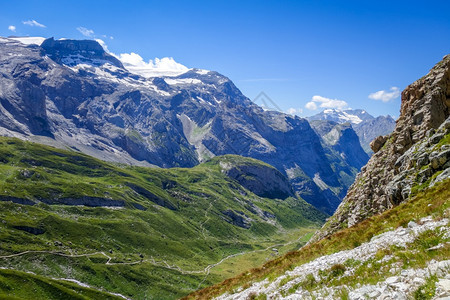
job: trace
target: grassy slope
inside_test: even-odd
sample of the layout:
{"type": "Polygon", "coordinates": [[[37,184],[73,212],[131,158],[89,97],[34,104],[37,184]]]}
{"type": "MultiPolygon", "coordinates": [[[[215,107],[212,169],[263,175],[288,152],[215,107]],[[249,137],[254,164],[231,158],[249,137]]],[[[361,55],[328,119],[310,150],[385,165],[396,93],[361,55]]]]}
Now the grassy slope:
{"type": "MultiPolygon", "coordinates": [[[[284,200],[259,198],[222,174],[217,159],[190,169],[154,169],[138,167],[119,166],[76,153],[9,138],[0,138],[0,199],[6,200],[8,196],[32,200],[78,199],[84,196],[124,201],[126,207],[114,208],[37,204],[32,207],[0,200],[0,256],[27,251],[49,251],[75,255],[103,252],[112,258],[111,263],[143,262],[133,265],[120,264],[107,266],[107,256],[100,254],[82,257],[68,257],[46,253],[30,253],[20,256],[0,259],[0,267],[33,272],[39,275],[57,278],[73,278],[92,286],[140,299],[151,296],[161,299],[169,299],[185,295],[199,287],[212,284],[262,263],[273,255],[270,245],[292,243],[278,248],[281,253],[297,248],[306,240],[294,241],[302,235],[310,233],[323,222],[324,216],[302,200],[291,198],[284,200]],[[243,212],[254,221],[248,230],[225,222],[222,212],[228,209],[243,212]],[[182,274],[176,267],[186,271],[199,271],[229,255],[251,251],[255,252],[234,257],[211,270],[208,277],[204,273],[182,274]],[[272,224],[255,213],[255,206],[276,216],[277,224],[272,224]],[[174,209],[167,208],[150,201],[145,195],[148,191],[174,209]],[[35,228],[44,233],[36,235],[17,229],[19,225],[35,228]],[[166,263],[174,268],[167,268],[166,263]]],[[[224,159],[241,163],[264,164],[255,160],[231,156],[224,159]]],[[[0,292],[6,293],[5,286],[0,284],[0,292]]],[[[18,297],[28,298],[19,292],[18,297]]]]}
{"type": "Polygon", "coordinates": [[[51,279],[28,273],[12,270],[4,270],[0,269],[0,298],[3,299],[123,299],[123,298],[101,291],[95,290],[91,288],[83,287],[68,281],[51,279]]]}
{"type": "MultiPolygon", "coordinates": [[[[419,192],[413,199],[379,215],[374,216],[350,228],[344,229],[329,237],[305,247],[298,251],[294,251],[274,260],[268,262],[261,267],[252,269],[237,276],[226,280],[221,283],[190,294],[186,299],[209,299],[242,286],[247,287],[253,282],[262,280],[266,278],[273,279],[291,269],[321,256],[353,248],[370,240],[373,236],[400,226],[406,226],[411,219],[417,221],[421,218],[430,215],[436,218],[449,217],[450,199],[450,178],[433,188],[419,192]]],[[[425,262],[433,255],[441,255],[440,259],[444,258],[448,259],[448,246],[441,251],[425,253],[424,249],[430,247],[423,238],[424,245],[420,245],[422,250],[421,255],[407,253],[405,267],[423,267],[425,262]]],[[[365,273],[357,275],[362,277],[356,278],[354,284],[361,281],[363,277],[371,278],[373,273],[369,268],[361,268],[365,273]]]]}

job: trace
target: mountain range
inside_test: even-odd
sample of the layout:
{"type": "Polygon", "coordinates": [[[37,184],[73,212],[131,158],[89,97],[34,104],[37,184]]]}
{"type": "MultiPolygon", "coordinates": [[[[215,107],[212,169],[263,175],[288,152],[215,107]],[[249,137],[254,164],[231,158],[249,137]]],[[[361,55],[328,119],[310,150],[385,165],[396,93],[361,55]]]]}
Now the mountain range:
{"type": "Polygon", "coordinates": [[[373,151],[370,147],[370,142],[379,136],[383,136],[391,133],[394,129],[396,122],[390,115],[374,117],[364,110],[358,109],[349,109],[345,110],[333,109],[327,109],[313,116],[306,118],[311,121],[318,120],[327,120],[342,124],[343,123],[350,123],[358,136],[362,147],[367,154],[372,155],[373,151]]]}
{"type": "Polygon", "coordinates": [[[42,143],[62,148],[69,148],[108,161],[144,166],[173,167],[192,167],[215,156],[229,154],[236,154],[261,160],[275,167],[288,178],[294,189],[302,198],[329,214],[334,212],[363,164],[368,160],[360,146],[356,135],[345,134],[339,129],[333,131],[334,142],[330,144],[321,138],[305,119],[274,111],[266,111],[244,96],[230,79],[216,72],[197,69],[180,70],[177,74],[148,75],[144,70],[127,69],[119,58],[105,51],[100,44],[92,40],[16,39],[0,38],[0,73],[2,77],[0,84],[0,134],[42,143]],[[338,142],[341,137],[345,142],[338,142]]]}

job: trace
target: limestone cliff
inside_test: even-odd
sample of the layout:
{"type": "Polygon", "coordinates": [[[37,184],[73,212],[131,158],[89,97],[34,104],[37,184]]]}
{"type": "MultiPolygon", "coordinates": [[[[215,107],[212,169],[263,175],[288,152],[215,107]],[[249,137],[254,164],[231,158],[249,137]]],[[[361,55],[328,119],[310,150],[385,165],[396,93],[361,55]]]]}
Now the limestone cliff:
{"type": "Polygon", "coordinates": [[[351,226],[371,216],[382,212],[414,196],[415,192],[450,176],[450,149],[449,145],[450,123],[450,55],[446,55],[429,73],[406,88],[402,94],[401,112],[394,131],[391,135],[377,138],[370,144],[375,153],[361,171],[334,215],[315,236],[312,240],[317,240],[327,236],[342,228],[351,226]]]}

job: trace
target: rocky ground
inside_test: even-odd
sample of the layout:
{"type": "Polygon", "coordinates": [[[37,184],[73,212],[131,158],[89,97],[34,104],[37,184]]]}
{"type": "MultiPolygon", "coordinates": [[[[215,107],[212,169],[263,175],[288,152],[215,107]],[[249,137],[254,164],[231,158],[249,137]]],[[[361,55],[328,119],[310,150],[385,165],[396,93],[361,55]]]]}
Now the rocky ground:
{"type": "Polygon", "coordinates": [[[440,242],[424,251],[431,252],[449,248],[450,233],[449,220],[445,218],[440,220],[434,220],[430,217],[426,217],[417,222],[410,221],[406,228],[400,227],[373,237],[370,242],[365,243],[351,250],[344,251],[321,257],[310,262],[297,267],[272,281],[266,280],[256,283],[245,289],[241,288],[234,293],[221,295],[218,299],[351,299],[408,299],[415,296],[421,299],[448,299],[450,295],[450,260],[438,261],[432,259],[423,263],[423,268],[405,267],[405,261],[397,258],[403,255],[414,255],[419,252],[413,245],[421,242],[424,237],[437,234],[440,242]],[[351,279],[355,277],[359,279],[357,283],[351,279]],[[360,278],[358,274],[367,274],[360,278]],[[401,249],[396,252],[392,249],[401,249]]]}

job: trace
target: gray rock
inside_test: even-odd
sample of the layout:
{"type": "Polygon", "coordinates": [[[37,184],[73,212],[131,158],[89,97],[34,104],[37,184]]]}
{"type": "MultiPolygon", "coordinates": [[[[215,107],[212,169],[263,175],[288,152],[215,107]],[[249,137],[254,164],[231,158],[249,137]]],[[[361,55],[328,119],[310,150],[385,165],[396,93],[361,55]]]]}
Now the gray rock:
{"type": "Polygon", "coordinates": [[[436,287],[442,292],[448,295],[445,296],[450,296],[450,280],[446,279],[438,279],[440,280],[436,283],[436,287]]]}
{"type": "Polygon", "coordinates": [[[394,277],[390,277],[385,280],[386,284],[391,285],[400,281],[400,278],[397,276],[392,276],[394,277]]]}
{"type": "Polygon", "coordinates": [[[378,297],[381,293],[380,291],[376,290],[371,292],[367,295],[369,297],[367,298],[373,299],[378,297]]]}
{"type": "Polygon", "coordinates": [[[442,133],[437,133],[439,134],[435,134],[430,138],[430,142],[433,144],[435,144],[439,143],[439,142],[444,136],[444,134],[442,133]]]}
{"type": "Polygon", "coordinates": [[[426,153],[424,153],[418,157],[417,162],[417,167],[419,168],[425,166],[429,164],[428,154],[426,153]]]}
{"type": "Polygon", "coordinates": [[[373,140],[370,144],[370,146],[373,152],[376,153],[379,151],[386,142],[387,140],[387,136],[379,136],[373,140]]]}
{"type": "Polygon", "coordinates": [[[407,228],[413,228],[418,226],[418,224],[413,221],[410,221],[407,226],[409,227],[407,228]]]}
{"type": "Polygon", "coordinates": [[[441,182],[449,178],[450,178],[450,168],[446,168],[444,171],[437,176],[436,177],[430,184],[430,186],[434,186],[436,183],[441,182]]]}

